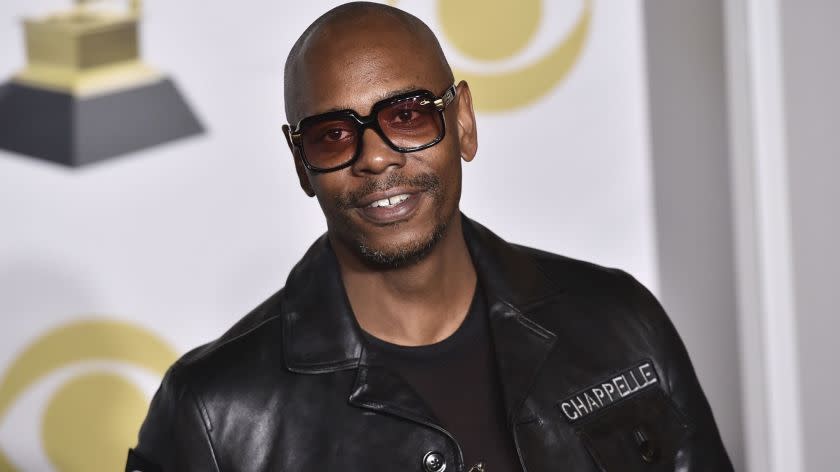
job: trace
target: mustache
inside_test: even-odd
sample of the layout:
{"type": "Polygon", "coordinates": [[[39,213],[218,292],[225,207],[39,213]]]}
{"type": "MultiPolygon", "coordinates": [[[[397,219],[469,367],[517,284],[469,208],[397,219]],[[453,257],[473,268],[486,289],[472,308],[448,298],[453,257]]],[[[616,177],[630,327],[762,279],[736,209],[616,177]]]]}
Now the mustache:
{"type": "Polygon", "coordinates": [[[387,191],[395,187],[404,186],[420,191],[429,193],[434,197],[440,196],[441,190],[441,183],[440,178],[433,174],[428,173],[425,173],[410,177],[400,174],[389,174],[387,177],[379,179],[372,178],[367,180],[357,189],[344,194],[335,195],[336,204],[339,208],[347,210],[358,207],[361,200],[371,193],[382,191],[387,191]]]}

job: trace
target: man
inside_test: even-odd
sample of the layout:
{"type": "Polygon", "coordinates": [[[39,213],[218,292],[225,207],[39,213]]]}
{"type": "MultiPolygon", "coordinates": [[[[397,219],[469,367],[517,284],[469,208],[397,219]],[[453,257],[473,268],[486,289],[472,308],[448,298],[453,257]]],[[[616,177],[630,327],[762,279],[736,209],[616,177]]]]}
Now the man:
{"type": "Polygon", "coordinates": [[[378,4],[354,3],[331,10],[310,26],[295,44],[286,63],[285,92],[288,126],[284,127],[303,191],[318,198],[329,228],[292,271],[285,287],[217,340],[186,355],[169,370],[151,406],[126,470],[161,471],[571,471],[732,471],[709,408],[676,332],[652,295],[626,273],[507,243],[460,213],[461,161],[470,162],[477,153],[477,133],[468,83],[456,81],[434,35],[420,20],[399,10],[378,4]]]}

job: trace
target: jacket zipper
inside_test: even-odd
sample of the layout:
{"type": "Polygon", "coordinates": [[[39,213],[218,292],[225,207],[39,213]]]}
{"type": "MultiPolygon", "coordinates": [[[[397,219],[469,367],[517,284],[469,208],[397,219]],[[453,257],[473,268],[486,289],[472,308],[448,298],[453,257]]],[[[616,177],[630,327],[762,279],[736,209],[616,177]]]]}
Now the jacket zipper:
{"type": "Polygon", "coordinates": [[[485,466],[483,462],[479,462],[474,465],[470,467],[470,469],[466,472],[486,472],[485,466]]]}

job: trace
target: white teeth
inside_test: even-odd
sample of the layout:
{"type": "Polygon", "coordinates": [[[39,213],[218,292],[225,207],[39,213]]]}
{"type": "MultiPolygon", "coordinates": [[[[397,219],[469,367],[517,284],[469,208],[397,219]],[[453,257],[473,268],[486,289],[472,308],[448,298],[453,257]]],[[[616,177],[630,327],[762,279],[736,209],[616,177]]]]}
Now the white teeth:
{"type": "Polygon", "coordinates": [[[401,194],[389,198],[385,198],[380,200],[375,201],[367,206],[372,208],[381,207],[391,207],[401,203],[409,198],[409,194],[401,194]]]}
{"type": "Polygon", "coordinates": [[[404,201],[408,198],[408,194],[402,194],[389,198],[389,202],[391,206],[398,204],[404,201]]]}

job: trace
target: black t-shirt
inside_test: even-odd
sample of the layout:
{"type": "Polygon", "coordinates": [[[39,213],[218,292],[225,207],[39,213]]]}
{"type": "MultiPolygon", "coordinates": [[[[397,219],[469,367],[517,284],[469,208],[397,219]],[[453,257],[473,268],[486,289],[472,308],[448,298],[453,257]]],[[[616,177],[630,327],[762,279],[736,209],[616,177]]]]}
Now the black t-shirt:
{"type": "Polygon", "coordinates": [[[385,365],[405,379],[426,402],[442,426],[454,436],[461,446],[467,470],[479,461],[485,463],[485,470],[492,472],[512,472],[521,470],[515,451],[511,432],[506,423],[504,406],[489,325],[486,304],[481,287],[477,286],[468,314],[460,327],[448,338],[435,344],[413,347],[391,344],[365,333],[369,348],[377,353],[385,365]]]}

